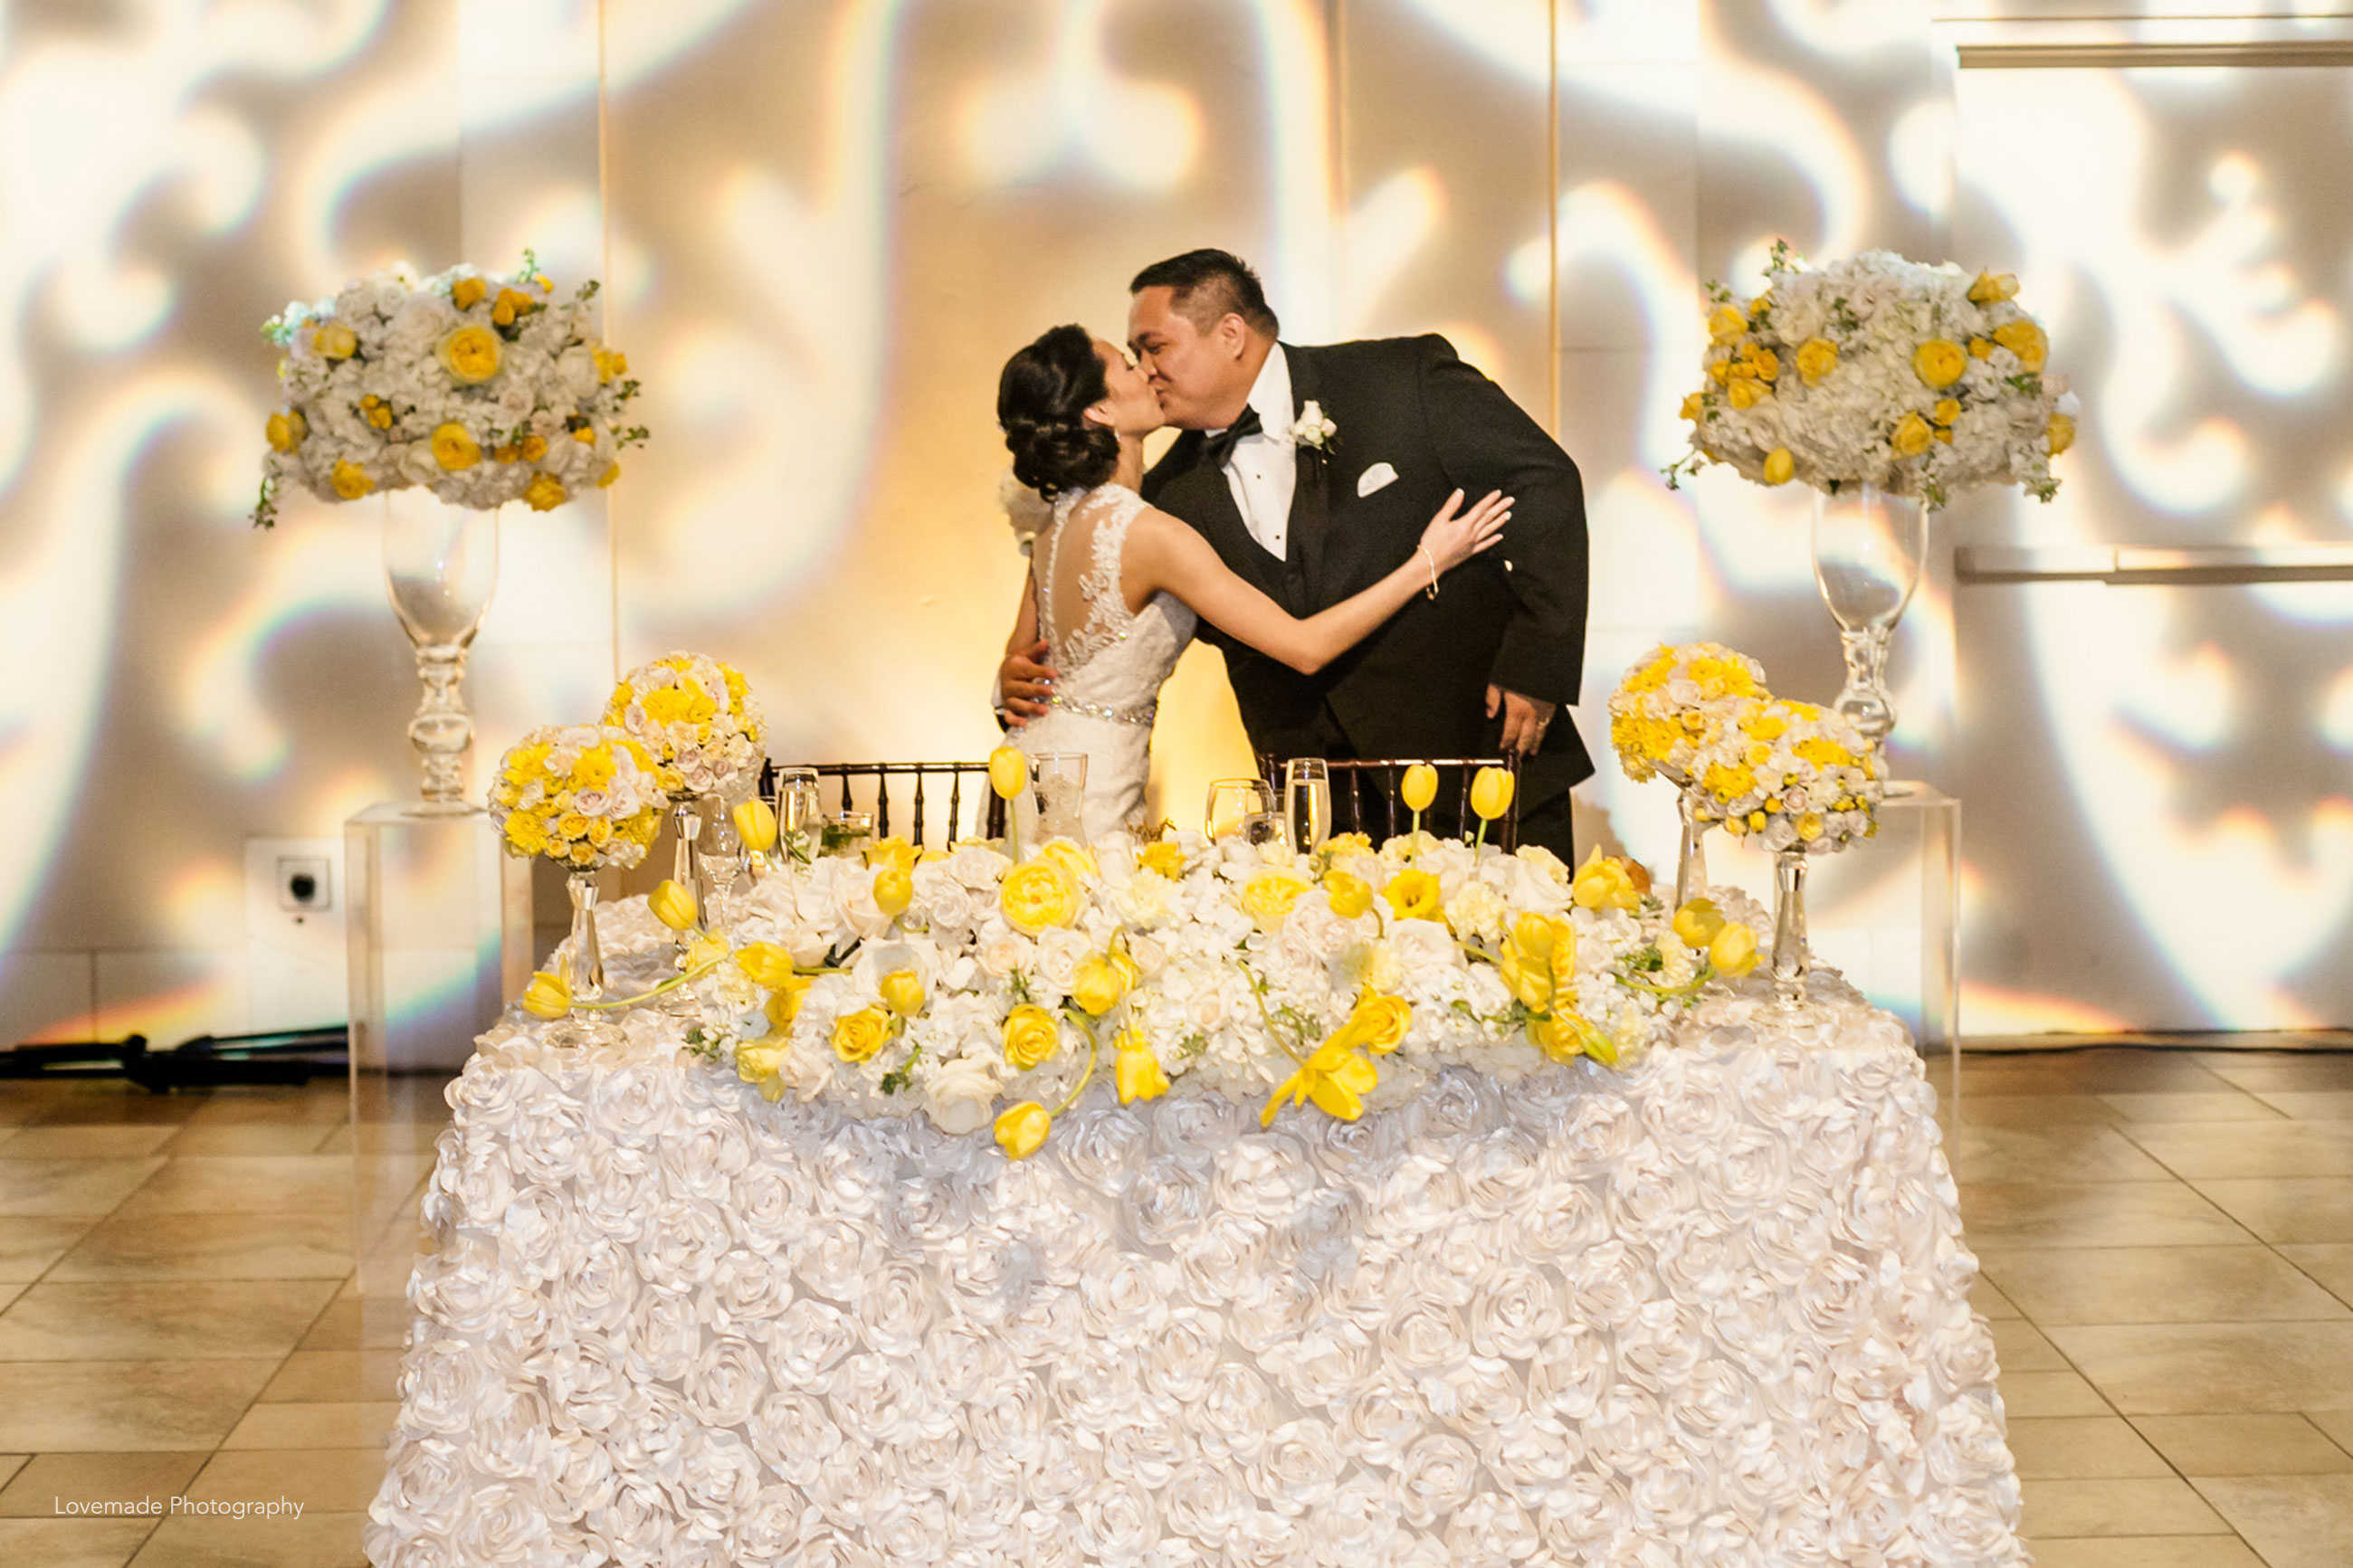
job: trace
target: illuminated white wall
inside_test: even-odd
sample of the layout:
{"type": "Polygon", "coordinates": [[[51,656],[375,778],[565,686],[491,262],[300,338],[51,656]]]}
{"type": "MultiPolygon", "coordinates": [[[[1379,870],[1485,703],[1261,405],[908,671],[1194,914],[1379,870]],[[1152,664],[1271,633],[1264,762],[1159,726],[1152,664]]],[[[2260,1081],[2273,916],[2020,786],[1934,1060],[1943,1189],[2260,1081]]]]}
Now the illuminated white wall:
{"type": "MultiPolygon", "coordinates": [[[[2353,1021],[2353,984],[2327,961],[2353,936],[2353,674],[2343,588],[1956,584],[1949,545],[2235,542],[2340,537],[2348,516],[2346,71],[2291,57],[2344,25],[2247,5],[2241,31],[2291,47],[2219,67],[1952,68],[1969,27],[2078,29],[2077,16],[2233,7],[1803,0],[670,0],[9,6],[0,28],[0,771],[15,829],[0,847],[0,1035],[239,1028],[254,1015],[241,948],[243,840],[332,833],[350,809],[406,790],[407,656],[383,603],[371,511],[299,502],[270,537],[242,528],[270,387],[259,318],[383,260],[498,265],[531,243],[557,277],[607,276],[607,329],[646,382],[654,441],[607,497],[503,523],[504,566],[474,679],[484,748],[593,709],[617,666],[685,644],[744,663],[768,701],[779,756],[975,756],[995,734],[981,701],[1021,575],[993,500],[1003,461],[989,407],[1005,354],[1054,321],[1116,329],[1136,266],[1199,243],[1254,258],[1296,340],[1440,329],[1558,433],[1585,471],[1596,563],[1585,735],[1623,664],[1657,637],[1709,635],[1753,649],[1785,689],[1827,697],[1839,668],[1806,562],[1806,503],[1715,475],[1671,494],[1656,474],[1680,449],[1704,278],[1748,288],[1774,236],[1823,258],[1869,245],[2017,269],[2089,408],[2058,506],[1970,500],[1939,521],[1939,558],[1898,642],[1902,763],[1967,797],[1968,1028],[2276,1026],[2353,1021]]],[[[1164,709],[1161,805],[1180,818],[1244,752],[1214,655],[1194,652],[1164,709]]],[[[1672,803],[1604,769],[1579,830],[1663,858],[1672,803]]]]}

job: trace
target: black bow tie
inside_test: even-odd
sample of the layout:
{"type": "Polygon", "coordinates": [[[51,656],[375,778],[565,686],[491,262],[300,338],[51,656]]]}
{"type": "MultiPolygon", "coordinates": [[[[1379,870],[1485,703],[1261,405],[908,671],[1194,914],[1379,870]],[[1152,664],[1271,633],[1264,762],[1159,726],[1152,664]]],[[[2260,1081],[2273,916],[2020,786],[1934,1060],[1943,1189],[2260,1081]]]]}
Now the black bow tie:
{"type": "Polygon", "coordinates": [[[1202,460],[1213,467],[1222,468],[1231,456],[1238,443],[1243,438],[1263,433],[1261,422],[1256,408],[1247,406],[1240,416],[1223,430],[1206,436],[1201,447],[1202,460]]]}

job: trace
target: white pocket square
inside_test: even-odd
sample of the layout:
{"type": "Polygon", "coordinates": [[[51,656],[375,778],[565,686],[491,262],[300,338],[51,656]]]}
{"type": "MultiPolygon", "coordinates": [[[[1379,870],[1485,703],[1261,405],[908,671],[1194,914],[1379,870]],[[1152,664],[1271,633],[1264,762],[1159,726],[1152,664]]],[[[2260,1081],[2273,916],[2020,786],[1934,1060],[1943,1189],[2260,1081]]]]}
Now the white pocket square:
{"type": "Polygon", "coordinates": [[[1362,472],[1356,484],[1356,496],[1362,499],[1396,481],[1398,477],[1393,466],[1385,461],[1375,464],[1362,472]]]}

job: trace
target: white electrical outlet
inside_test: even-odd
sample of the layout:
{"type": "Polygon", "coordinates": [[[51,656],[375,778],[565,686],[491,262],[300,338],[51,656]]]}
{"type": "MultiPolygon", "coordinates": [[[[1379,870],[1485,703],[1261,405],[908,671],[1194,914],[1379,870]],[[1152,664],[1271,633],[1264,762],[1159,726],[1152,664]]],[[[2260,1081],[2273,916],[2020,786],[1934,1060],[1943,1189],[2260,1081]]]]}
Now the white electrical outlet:
{"type": "Polygon", "coordinates": [[[245,884],[249,1028],[259,1031],[315,1026],[343,1022],[347,1015],[348,974],[342,841],[338,838],[257,838],[245,841],[245,884]]]}

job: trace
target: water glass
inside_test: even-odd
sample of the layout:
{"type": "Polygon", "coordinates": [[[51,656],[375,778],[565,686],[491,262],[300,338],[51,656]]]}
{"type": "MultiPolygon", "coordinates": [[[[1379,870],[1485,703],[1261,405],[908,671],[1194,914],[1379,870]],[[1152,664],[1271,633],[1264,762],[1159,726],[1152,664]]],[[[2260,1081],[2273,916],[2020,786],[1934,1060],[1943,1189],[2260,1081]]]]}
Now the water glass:
{"type": "Polygon", "coordinates": [[[1282,826],[1271,785],[1260,778],[1233,778],[1215,781],[1210,785],[1205,815],[1205,833],[1211,838],[1240,837],[1250,844],[1262,844],[1282,838],[1282,826]]]}
{"type": "Polygon", "coordinates": [[[1083,811],[1088,758],[1084,752],[1043,752],[1028,755],[1029,786],[1013,805],[1017,840],[1025,852],[1060,837],[1082,844],[1086,841],[1083,811]]]}
{"type": "Polygon", "coordinates": [[[1328,838],[1333,822],[1328,765],[1323,757],[1295,758],[1286,763],[1284,775],[1284,816],[1292,847],[1302,853],[1314,850],[1328,838]]]}

